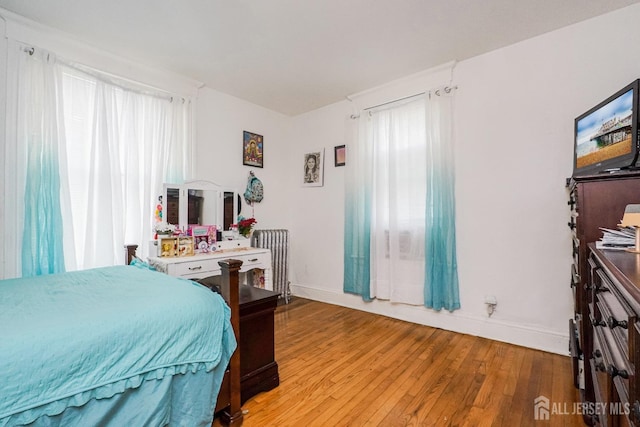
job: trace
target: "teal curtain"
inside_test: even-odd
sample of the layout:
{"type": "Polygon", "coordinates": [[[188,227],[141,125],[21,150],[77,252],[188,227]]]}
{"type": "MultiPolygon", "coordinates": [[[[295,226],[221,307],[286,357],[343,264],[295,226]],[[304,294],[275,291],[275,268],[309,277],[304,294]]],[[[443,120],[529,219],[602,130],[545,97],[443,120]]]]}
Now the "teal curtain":
{"type": "Polygon", "coordinates": [[[370,205],[369,198],[365,191],[351,193],[347,198],[345,217],[346,218],[345,225],[344,278],[344,291],[362,296],[363,300],[368,301],[372,301],[370,290],[370,216],[366,207],[370,205]]]}
{"type": "Polygon", "coordinates": [[[54,55],[37,51],[25,56],[19,90],[22,103],[19,117],[24,126],[22,142],[26,144],[26,167],[24,209],[24,224],[22,242],[22,277],[62,272],[65,270],[63,242],[63,229],[60,196],[59,150],[63,143],[62,112],[59,95],[61,77],[55,63],[54,55]]]}
{"type": "Polygon", "coordinates": [[[442,89],[439,95],[432,94],[427,98],[426,111],[428,178],[427,200],[425,222],[426,228],[425,253],[426,257],[424,299],[426,307],[438,310],[444,309],[452,311],[460,308],[458,276],[457,271],[455,220],[455,193],[452,121],[453,97],[442,89]]]}
{"type": "MultiPolygon", "coordinates": [[[[400,273],[407,273],[408,254],[404,253],[400,260],[402,271],[397,270],[391,274],[392,291],[406,291],[412,279],[418,277],[415,296],[409,291],[410,301],[400,299],[392,293],[389,299],[412,304],[422,304],[428,308],[453,311],[460,308],[456,247],[455,216],[455,187],[452,114],[453,110],[453,90],[443,88],[427,94],[421,101],[425,108],[420,113],[420,119],[410,125],[424,128],[425,132],[419,136],[427,150],[418,155],[418,162],[410,167],[425,168],[426,192],[426,202],[423,208],[416,201],[402,210],[409,210],[414,206],[419,206],[418,222],[424,213],[424,243],[420,242],[420,248],[424,247],[424,266],[418,266],[419,273],[411,272],[411,277],[401,277],[400,273]]],[[[372,231],[373,225],[382,216],[373,206],[380,203],[380,194],[374,192],[374,169],[378,178],[381,172],[375,169],[375,156],[387,158],[395,154],[391,150],[402,150],[402,145],[396,142],[374,154],[378,148],[372,142],[377,135],[369,112],[362,112],[361,116],[347,125],[349,132],[348,159],[345,173],[344,292],[360,295],[367,302],[378,296],[387,299],[373,275],[381,265],[390,261],[391,253],[377,252],[372,249],[376,239],[384,241],[386,232],[391,236],[392,228],[372,231]]],[[[395,194],[404,188],[392,187],[401,181],[389,181],[391,194],[395,194]]],[[[406,100],[395,106],[385,108],[396,108],[414,101],[406,100]]],[[[403,133],[406,137],[415,134],[404,128],[403,133]]],[[[422,182],[402,185],[419,186],[422,182]]]]}
{"type": "Polygon", "coordinates": [[[345,167],[345,207],[344,244],[344,279],[343,288],[344,292],[359,295],[366,301],[372,301],[370,286],[371,257],[370,252],[371,238],[370,234],[372,185],[371,174],[372,152],[366,144],[367,130],[366,124],[367,118],[363,118],[356,120],[351,120],[346,124],[349,133],[348,140],[352,142],[347,147],[347,163],[345,167]]]}

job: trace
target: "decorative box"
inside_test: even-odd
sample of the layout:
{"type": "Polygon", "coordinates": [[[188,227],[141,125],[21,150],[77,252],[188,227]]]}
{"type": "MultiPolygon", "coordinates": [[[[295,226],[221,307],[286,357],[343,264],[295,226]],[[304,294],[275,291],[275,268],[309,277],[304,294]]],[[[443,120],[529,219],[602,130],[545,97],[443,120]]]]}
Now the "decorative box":
{"type": "Polygon", "coordinates": [[[177,256],[178,246],[178,237],[170,237],[166,238],[159,238],[159,249],[161,257],[173,257],[177,256]]]}

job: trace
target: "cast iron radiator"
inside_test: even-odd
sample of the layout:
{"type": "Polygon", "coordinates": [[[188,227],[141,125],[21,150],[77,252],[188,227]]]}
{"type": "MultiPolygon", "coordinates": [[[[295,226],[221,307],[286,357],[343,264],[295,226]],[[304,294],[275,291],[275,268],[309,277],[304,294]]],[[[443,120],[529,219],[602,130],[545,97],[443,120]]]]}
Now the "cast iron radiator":
{"type": "Polygon", "coordinates": [[[271,250],[273,269],[273,287],[274,291],[280,293],[280,297],[284,299],[285,303],[289,302],[290,293],[288,275],[289,232],[285,229],[257,229],[253,231],[252,240],[252,246],[260,248],[266,248],[271,250]]]}

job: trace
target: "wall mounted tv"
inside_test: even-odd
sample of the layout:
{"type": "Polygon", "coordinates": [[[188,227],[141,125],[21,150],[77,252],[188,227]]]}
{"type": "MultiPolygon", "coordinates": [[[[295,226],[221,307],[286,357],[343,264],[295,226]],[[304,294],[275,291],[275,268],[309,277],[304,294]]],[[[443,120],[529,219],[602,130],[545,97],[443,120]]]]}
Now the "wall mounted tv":
{"type": "Polygon", "coordinates": [[[575,119],[574,162],[574,169],[573,176],[581,176],[606,172],[611,173],[634,168],[638,157],[638,116],[640,112],[639,103],[639,88],[640,80],[636,80],[575,119]]]}

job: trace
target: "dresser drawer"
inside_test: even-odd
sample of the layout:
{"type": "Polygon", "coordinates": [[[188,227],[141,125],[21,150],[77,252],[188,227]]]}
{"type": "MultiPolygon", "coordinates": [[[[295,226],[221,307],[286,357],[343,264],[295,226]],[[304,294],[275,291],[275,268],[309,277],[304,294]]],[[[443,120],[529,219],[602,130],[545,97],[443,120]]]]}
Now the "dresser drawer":
{"type": "Polygon", "coordinates": [[[168,274],[172,276],[191,278],[198,278],[220,274],[221,268],[218,263],[219,259],[203,259],[201,260],[191,260],[184,262],[170,264],[168,270],[168,274]]]}
{"type": "Polygon", "coordinates": [[[243,255],[239,256],[235,255],[231,258],[237,259],[242,261],[243,263],[240,269],[241,272],[245,272],[252,269],[257,267],[264,268],[265,265],[270,265],[271,261],[269,253],[263,253],[261,254],[251,254],[243,255]]]}
{"type": "MultiPolygon", "coordinates": [[[[594,327],[593,344],[593,355],[590,361],[594,395],[596,402],[609,402],[613,386],[611,379],[607,372],[607,367],[611,362],[611,356],[603,332],[603,326],[594,327]]],[[[588,414],[596,416],[600,425],[605,426],[610,425],[609,418],[606,414],[588,414]]]]}
{"type": "Polygon", "coordinates": [[[619,301],[609,292],[603,292],[598,295],[598,301],[596,305],[596,319],[604,324],[611,331],[620,350],[628,357],[628,321],[629,317],[622,308],[619,301]]]}
{"type": "Polygon", "coordinates": [[[627,359],[629,358],[629,328],[635,323],[636,317],[635,313],[620,292],[617,286],[612,283],[603,270],[598,270],[597,274],[599,277],[600,285],[596,294],[597,302],[597,310],[596,319],[604,323],[610,329],[615,340],[620,350],[627,359]]]}
{"type": "Polygon", "coordinates": [[[623,420],[628,422],[630,413],[629,388],[629,380],[632,375],[632,370],[626,357],[619,352],[617,346],[613,343],[614,338],[612,333],[607,326],[594,327],[593,355],[590,363],[596,400],[606,404],[598,414],[598,419],[601,425],[627,425],[617,423],[623,420]],[[613,416],[616,416],[616,423],[611,423],[613,416]]]}

